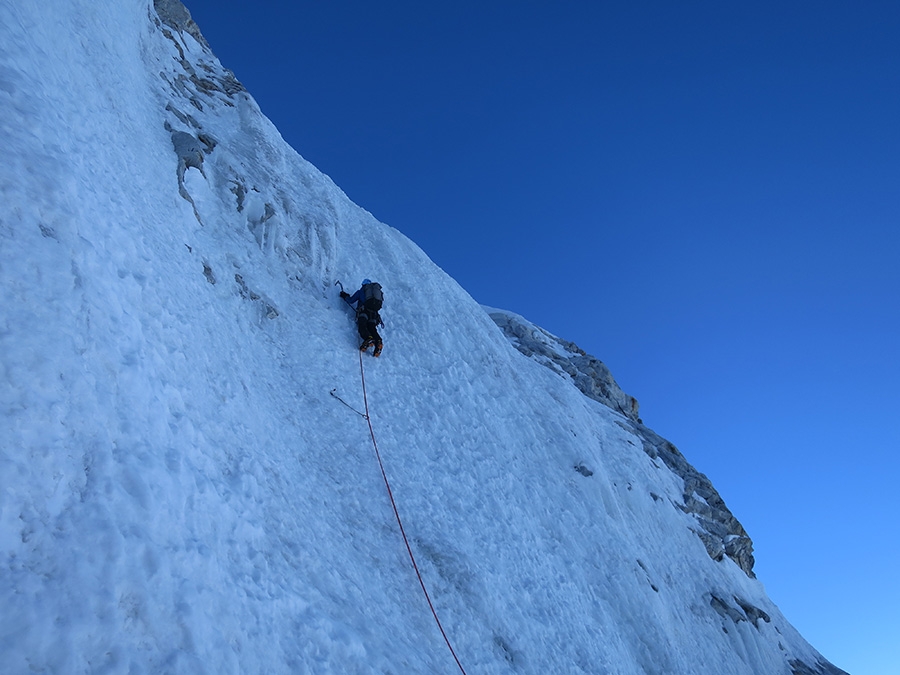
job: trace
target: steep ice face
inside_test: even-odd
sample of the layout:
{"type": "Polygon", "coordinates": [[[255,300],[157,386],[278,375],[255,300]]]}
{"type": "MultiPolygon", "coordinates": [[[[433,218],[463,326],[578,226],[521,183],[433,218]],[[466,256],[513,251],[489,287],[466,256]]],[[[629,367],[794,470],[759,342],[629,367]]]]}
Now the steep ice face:
{"type": "Polygon", "coordinates": [[[463,665],[478,673],[835,673],[795,631],[740,562],[743,533],[711,489],[670,445],[639,424],[636,406],[595,359],[517,319],[502,328],[408,239],[351,202],[333,183],[289,148],[234,76],[218,62],[184,7],[174,0],[70,0],[53,8],[26,2],[0,4],[0,119],[4,160],[0,167],[0,281],[4,299],[0,337],[0,469],[0,662],[12,672],[454,672],[455,667],[416,584],[373,453],[365,419],[328,393],[362,410],[360,368],[365,371],[371,420],[418,565],[463,665]],[[385,353],[360,361],[352,318],[333,284],[367,277],[385,286],[385,353]]]}

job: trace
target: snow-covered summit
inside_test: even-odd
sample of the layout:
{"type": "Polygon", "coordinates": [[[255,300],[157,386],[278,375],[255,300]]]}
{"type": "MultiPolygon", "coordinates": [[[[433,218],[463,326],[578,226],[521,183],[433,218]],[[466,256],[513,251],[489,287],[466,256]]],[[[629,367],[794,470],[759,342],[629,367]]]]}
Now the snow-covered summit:
{"type": "Polygon", "coordinates": [[[459,671],[432,618],[403,544],[362,412],[368,413],[418,567],[461,663],[469,673],[837,673],[778,612],[742,555],[749,542],[715,492],[672,446],[639,423],[636,404],[593,359],[552,336],[526,339],[523,320],[507,318],[504,329],[408,239],[354,204],[329,180],[287,146],[233,74],[219,63],[185,9],[175,0],[70,0],[47,5],[0,4],[0,273],[4,302],[0,323],[0,557],[0,664],[10,673],[450,673],[459,671]],[[353,322],[334,282],[354,288],[365,275],[385,286],[385,355],[360,361],[353,322]]]}

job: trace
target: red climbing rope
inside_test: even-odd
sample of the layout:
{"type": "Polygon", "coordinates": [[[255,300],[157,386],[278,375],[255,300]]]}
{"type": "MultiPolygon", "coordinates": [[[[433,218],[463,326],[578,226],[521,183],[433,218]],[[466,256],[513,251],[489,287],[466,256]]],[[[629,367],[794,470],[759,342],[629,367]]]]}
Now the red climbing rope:
{"type": "Polygon", "coordinates": [[[375,436],[368,405],[362,355],[360,351],[360,369],[365,410],[365,418],[368,424],[373,444],[384,481],[397,522],[415,572],[430,609],[444,640],[461,672],[466,675],[465,671],[450,642],[437,614],[417,564],[399,514],[383,464],[375,436]]]}

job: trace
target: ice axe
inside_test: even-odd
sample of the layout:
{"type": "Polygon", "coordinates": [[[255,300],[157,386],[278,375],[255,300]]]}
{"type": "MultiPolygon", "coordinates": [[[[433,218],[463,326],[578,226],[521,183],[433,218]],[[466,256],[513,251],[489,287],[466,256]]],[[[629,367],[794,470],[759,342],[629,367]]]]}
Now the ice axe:
{"type": "MultiPolygon", "coordinates": [[[[336,280],[334,284],[335,286],[339,286],[341,290],[341,293],[346,293],[342,284],[340,280],[336,280]]],[[[342,298],[346,303],[352,307],[351,303],[346,299],[348,298],[342,298]]]]}

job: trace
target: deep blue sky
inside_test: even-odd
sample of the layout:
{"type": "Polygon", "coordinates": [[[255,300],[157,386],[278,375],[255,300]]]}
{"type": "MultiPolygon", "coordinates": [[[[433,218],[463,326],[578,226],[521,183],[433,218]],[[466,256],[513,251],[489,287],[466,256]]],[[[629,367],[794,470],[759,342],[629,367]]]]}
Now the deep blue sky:
{"type": "Polygon", "coordinates": [[[900,2],[544,2],[501,0],[420,2],[185,0],[221,62],[234,71],[293,148],[327,174],[357,203],[410,237],[481,303],[516,311],[605,361],[623,388],[641,401],[643,421],[676,444],[711,479],[755,541],[758,573],[774,601],[817,650],[853,675],[896,673],[900,657],[900,532],[896,491],[900,477],[900,87],[900,2]]]}

